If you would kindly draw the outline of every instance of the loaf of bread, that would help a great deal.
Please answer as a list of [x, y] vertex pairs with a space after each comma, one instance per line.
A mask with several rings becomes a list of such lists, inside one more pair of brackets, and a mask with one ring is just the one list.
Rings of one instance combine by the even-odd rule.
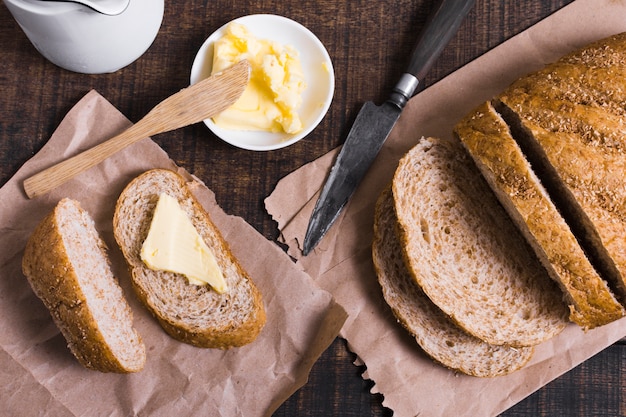
[[137, 372], [143, 368], [146, 360], [145, 348], [140, 336], [133, 326], [132, 313], [121, 288], [112, 272], [104, 243], [100, 237], [89, 214], [74, 200], [62, 199], [54, 209], [36, 228], [27, 243], [23, 257], [22, 268], [34, 292], [49, 310], [53, 319], [67, 341], [69, 348], [81, 364], [88, 368], [104, 372]]
[[468, 333], [490, 344], [519, 347], [536, 345], [561, 332], [566, 325], [567, 311], [560, 290], [549, 277], [533, 252], [505, 212], [461, 145], [457, 140], [423, 139], [402, 158], [393, 177], [392, 192], [399, 236], [408, 270], [431, 301]]
[[513, 84], [497, 98], [506, 107], [501, 109], [501, 113], [514, 115], [508, 121], [527, 156], [558, 203], [583, 245], [622, 301], [626, 299], [626, 184], [624, 177], [626, 165], [626, 32], [594, 43], [565, 57], [542, 70], [522, 78]]
[[512, 136], [507, 125], [490, 103], [485, 103], [457, 125], [456, 131], [466, 147], [475, 159], [478, 166], [500, 200], [529, 242], [553, 279], [560, 284], [570, 309], [570, 320], [587, 329], [610, 322], [624, 315], [623, 308], [614, 296], [607, 284], [596, 271], [580, 246], [572, 231], [537, 177]]
[[403, 257], [401, 245], [396, 232], [397, 224], [390, 187], [380, 195], [376, 204], [372, 250], [373, 259], [378, 279], [385, 300], [398, 320], [416, 340], [426, 354], [436, 361], [449, 368], [469, 375], [481, 377], [493, 377], [507, 374], [524, 366], [533, 354], [534, 347], [513, 348], [506, 346], [494, 346], [470, 335], [459, 328], [438, 308], [430, 300], [423, 292], [408, 271]]
[[[252, 280], [239, 264], [208, 214], [193, 195], [183, 177], [171, 170], [155, 169], [143, 173], [128, 184], [118, 199], [113, 220], [114, 236], [128, 264], [131, 273], [133, 287], [139, 299], [156, 318], [167, 333], [178, 340], [200, 347], [225, 349], [245, 345], [255, 340], [265, 324], [266, 317], [261, 295]], [[151, 269], [141, 260], [141, 248], [150, 228], [155, 207], [162, 192], [176, 199], [214, 256], [222, 272], [228, 288], [225, 292], [219, 293], [209, 285], [192, 285], [183, 274]]]
[[626, 183], [623, 176], [626, 171], [626, 125], [624, 121], [626, 97], [626, 34], [620, 34], [594, 43], [565, 56], [553, 64], [517, 80], [495, 99], [483, 104], [458, 123], [455, 131], [512, 217], [517, 223], [552, 276], [562, 287], [571, 309], [571, 320], [588, 330], [625, 316], [623, 305], [626, 295]]

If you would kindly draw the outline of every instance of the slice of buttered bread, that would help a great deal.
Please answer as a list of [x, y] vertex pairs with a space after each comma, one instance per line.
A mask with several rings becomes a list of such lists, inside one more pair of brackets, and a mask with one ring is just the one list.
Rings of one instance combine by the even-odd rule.
[[455, 140], [424, 138], [402, 158], [393, 178], [392, 191], [399, 235], [408, 269], [424, 292], [442, 311], [467, 332], [493, 345], [532, 346], [550, 338], [562, 331], [566, 324], [567, 310], [560, 290], [551, 279], [500, 204], [459, 142]]
[[27, 242], [22, 263], [22, 269], [34, 292], [49, 310], [54, 321], [66, 339], [71, 351], [83, 366], [99, 371], [124, 373], [140, 371], [146, 362], [145, 347], [138, 333], [134, 328], [131, 310], [111, 269], [105, 245], [99, 235], [89, 214], [74, 200], [62, 199], [51, 213], [40, 222]]
[[[186, 181], [182, 176], [170, 170], [156, 169], [143, 173], [128, 184], [118, 199], [114, 216], [114, 235], [125, 257], [131, 271], [133, 286], [140, 300], [157, 319], [166, 332], [178, 340], [200, 347], [225, 349], [245, 345], [255, 340], [265, 323], [266, 317], [261, 295], [249, 276], [238, 263], [218, 229], [188, 188]], [[141, 259], [141, 249], [150, 229], [155, 208], [161, 194], [167, 194], [176, 200], [212, 253], [223, 275], [228, 290], [221, 293], [209, 286], [192, 284], [185, 275], [161, 270], [150, 269]]]
[[372, 247], [373, 261], [384, 298], [398, 320], [415, 338], [426, 354], [436, 361], [449, 368], [469, 375], [481, 377], [493, 377], [508, 374], [524, 366], [533, 354], [534, 347], [513, 348], [506, 346], [494, 346], [470, 335], [454, 324], [422, 291], [406, 268], [400, 242], [396, 233], [397, 223], [390, 188], [386, 188], [376, 202], [374, 225], [374, 235]]
[[585, 329], [593, 328], [610, 322], [624, 316], [624, 310], [606, 283], [594, 268], [568, 225], [537, 176], [513, 137], [508, 125], [494, 108], [490, 101], [481, 105], [457, 124], [455, 131], [473, 158], [486, 179], [510, 215], [533, 248], [552, 278], [561, 286], [570, 310], [570, 319]]

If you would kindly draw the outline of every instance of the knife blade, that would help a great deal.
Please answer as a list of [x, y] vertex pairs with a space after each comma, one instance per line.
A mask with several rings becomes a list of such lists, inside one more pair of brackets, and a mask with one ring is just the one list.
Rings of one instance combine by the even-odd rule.
[[441, 0], [435, 7], [417, 41], [410, 58], [410, 62], [406, 72], [402, 74], [387, 100], [380, 107], [371, 102], [366, 102], [359, 112], [331, 169], [312, 213], [307, 229], [303, 246], [303, 256], [308, 255], [318, 244], [333, 224], [367, 172], [399, 118], [407, 102], [415, 93], [423, 78], [457, 30], [476, 0]]

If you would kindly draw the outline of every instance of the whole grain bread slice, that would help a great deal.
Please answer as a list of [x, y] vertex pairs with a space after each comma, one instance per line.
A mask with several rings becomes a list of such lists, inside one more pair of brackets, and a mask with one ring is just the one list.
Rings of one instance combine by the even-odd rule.
[[550, 275], [561, 287], [570, 309], [570, 319], [585, 329], [593, 328], [610, 322], [624, 316], [624, 310], [606, 283], [594, 268], [569, 227], [514, 139], [508, 125], [494, 108], [490, 101], [481, 105], [457, 124], [455, 131], [505, 208], [533, 248]]
[[105, 245], [99, 235], [89, 214], [74, 200], [62, 199], [52, 212], [41, 221], [28, 240], [23, 257], [22, 268], [34, 292], [49, 310], [53, 319], [65, 338], [71, 351], [81, 364], [88, 368], [104, 372], [128, 373], [140, 371], [144, 366], [146, 359], [145, 347], [138, 332], [134, 329], [132, 313], [121, 288], [111, 270]]
[[[167, 333], [178, 340], [200, 347], [225, 349], [245, 345], [256, 339], [265, 324], [266, 316], [261, 295], [249, 275], [240, 265], [210, 217], [191, 192], [182, 176], [170, 170], [156, 169], [143, 173], [128, 184], [118, 199], [114, 216], [114, 236], [124, 255], [131, 271], [133, 287], [139, 299], [156, 318]], [[141, 247], [148, 233], [156, 204], [161, 193], [165, 193], [176, 199], [212, 252], [224, 276], [228, 290], [220, 294], [207, 285], [201, 286], [190, 284], [186, 277], [180, 274], [150, 269], [143, 262], [140, 256]]]
[[394, 208], [398, 221], [398, 233], [408, 269], [427, 297], [465, 331], [490, 344], [519, 347], [537, 345], [562, 331], [566, 324], [567, 309], [559, 289], [549, 277], [531, 249], [518, 231], [461, 145], [457, 140], [427, 138], [422, 140], [402, 158], [394, 175], [392, 186]]
[[437, 362], [451, 369], [470, 375], [480, 377], [493, 377], [508, 374], [524, 366], [535, 352], [533, 347], [516, 348], [490, 345], [468, 334], [452, 322], [423, 292], [406, 268], [400, 242], [397, 235], [397, 224], [390, 186], [381, 193], [376, 203], [374, 225], [374, 235], [372, 247], [372, 254], [375, 268], [384, 298], [399, 322], [415, 339], [424, 352]]

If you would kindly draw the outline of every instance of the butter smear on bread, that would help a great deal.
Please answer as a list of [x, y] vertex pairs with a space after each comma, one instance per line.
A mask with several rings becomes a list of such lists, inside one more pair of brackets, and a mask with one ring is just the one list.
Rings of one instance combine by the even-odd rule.
[[175, 198], [163, 193], [159, 197], [149, 231], [141, 250], [141, 259], [150, 269], [179, 273], [185, 275], [191, 284], [200, 285], [208, 284], [219, 293], [224, 293], [228, 289], [221, 270], [213, 254]]
[[244, 25], [233, 22], [227, 26], [225, 35], [214, 43], [214, 49], [212, 73], [219, 72], [246, 58], [251, 66], [251, 76], [249, 84], [239, 100], [232, 106], [213, 118], [215, 124], [223, 129], [239, 130], [296, 133], [303, 128], [298, 110], [302, 102], [302, 93], [307, 88], [298, 51], [290, 45], [283, 45], [274, 41], [256, 38]]

